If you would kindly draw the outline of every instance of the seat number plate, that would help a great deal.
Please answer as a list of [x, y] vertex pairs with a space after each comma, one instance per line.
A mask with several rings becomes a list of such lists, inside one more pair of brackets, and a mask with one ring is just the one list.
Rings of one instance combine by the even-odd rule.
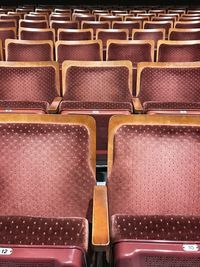
[[13, 250], [12, 248], [0, 248], [0, 255], [11, 255], [12, 254]]
[[195, 251], [193, 252], [199, 251], [199, 249], [198, 245], [194, 244], [185, 244], [187, 245], [183, 245], [183, 250], [186, 251], [191, 251], [189, 252]]

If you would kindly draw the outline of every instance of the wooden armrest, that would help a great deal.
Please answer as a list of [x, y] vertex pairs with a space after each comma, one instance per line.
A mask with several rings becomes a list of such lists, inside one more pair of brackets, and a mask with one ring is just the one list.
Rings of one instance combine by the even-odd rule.
[[140, 98], [134, 97], [132, 98], [134, 110], [135, 113], [140, 113], [138, 114], [143, 113], [143, 108], [141, 103], [139, 99]]
[[62, 97], [55, 97], [53, 101], [50, 105], [48, 109], [48, 113], [53, 114], [57, 113], [58, 111], [59, 106], [62, 99]]
[[109, 227], [108, 210], [107, 191], [107, 187], [103, 185], [100, 186], [95, 186], [94, 190], [93, 199], [93, 215], [92, 236], [92, 246], [93, 244], [95, 250], [98, 251], [103, 251], [107, 249], [109, 245], [110, 241], [109, 234]]

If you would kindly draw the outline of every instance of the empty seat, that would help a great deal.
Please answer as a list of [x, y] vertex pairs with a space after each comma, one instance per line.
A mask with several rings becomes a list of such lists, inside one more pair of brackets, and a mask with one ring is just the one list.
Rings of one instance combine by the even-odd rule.
[[[102, 218], [103, 224], [99, 223], [94, 229], [93, 240], [94, 245], [100, 240], [99, 233], [103, 232], [104, 239], [101, 239], [101, 246], [106, 245], [108, 230], [105, 234], [105, 224], [108, 220], [108, 206], [109, 208], [109, 215], [112, 263], [114, 267], [164, 266], [183, 267], [198, 266], [200, 262], [199, 248], [200, 242], [199, 219], [200, 206], [197, 200], [199, 193], [199, 177], [200, 167], [199, 163], [200, 127], [200, 117], [154, 116], [116, 116], [111, 119], [109, 127], [108, 175], [107, 186], [95, 187], [94, 203], [101, 203], [104, 214]], [[94, 206], [94, 222], [98, 211]], [[108, 191], [108, 205], [107, 202], [107, 189]]]
[[58, 60], [59, 64], [62, 64], [64, 60], [71, 60], [92, 61], [99, 61], [103, 59], [103, 53], [102, 44], [101, 40], [88, 40], [86, 41], [57, 41], [55, 45], [56, 56], [56, 60], [57, 62]]
[[182, 22], [177, 21], [175, 24], [175, 28], [181, 28], [186, 29], [190, 28], [188, 29], [196, 28], [200, 28], [200, 20], [198, 21], [194, 20], [196, 21]]
[[56, 113], [60, 99], [59, 69], [58, 63], [52, 62], [6, 62], [0, 61], [0, 112], [3, 113], [9, 112], [12, 113], [48, 113], [46, 112]]
[[5, 60], [8, 61], [53, 61], [54, 59], [54, 49], [53, 42], [49, 40], [44, 41], [26, 40], [17, 40], [7, 39], [5, 45]]
[[168, 9], [167, 13], [170, 14], [179, 14], [177, 15], [181, 16], [186, 13], [186, 10], [184, 9]]
[[136, 21], [139, 22], [137, 21], [141, 22], [141, 28], [143, 28], [144, 21], [148, 21], [148, 18], [143, 16], [144, 17], [140, 16], [134, 17], [127, 16], [126, 18], [125, 16], [125, 21], [134, 21], [132, 22]]
[[5, 14], [1, 14], [0, 17], [0, 19], [7, 20], [15, 20], [18, 25], [19, 20], [21, 19], [20, 15], [13, 15]]
[[105, 160], [107, 152], [107, 129], [109, 118], [115, 114], [130, 114], [132, 111], [132, 99], [131, 95], [132, 91], [132, 64], [128, 61], [113, 61], [103, 62], [87, 61], [83, 62], [79, 61], [64, 61], [62, 68], [62, 90], [63, 100], [60, 106], [60, 114], [89, 114], [95, 117], [97, 125], [97, 162]]
[[161, 62], [187, 62], [200, 61], [200, 40], [184, 41], [178, 41], [164, 40], [160, 40], [158, 41], [157, 52], [157, 56], [156, 61]]
[[110, 21], [112, 23], [114, 21], [122, 21], [122, 19], [123, 21], [122, 16], [117, 16], [107, 15], [103, 15], [99, 17], [99, 21]]
[[112, 24], [112, 28], [115, 29], [127, 29], [129, 33], [129, 38], [131, 38], [132, 34], [132, 30], [135, 29], [143, 28], [142, 27], [142, 22], [140, 21], [113, 21]]
[[56, 20], [61, 21], [70, 21], [71, 19], [71, 15], [69, 14], [51, 14], [49, 17], [50, 20], [58, 21]]
[[173, 27], [173, 22], [171, 21], [165, 21], [167, 22], [161, 21], [162, 22], [158, 21], [145, 21], [144, 24], [144, 29], [156, 29], [161, 28], [165, 29], [166, 32], [166, 36], [168, 36], [169, 29]]
[[93, 30], [91, 29], [58, 29], [57, 35], [57, 39], [60, 40], [70, 40], [68, 41], [77, 40], [92, 40], [93, 38]]
[[2, 174], [0, 180], [2, 185], [0, 192], [2, 201], [0, 205], [1, 239], [1, 247], [5, 248], [7, 256], [0, 254], [0, 264], [11, 266], [67, 266], [84, 267], [88, 266], [86, 260], [89, 244], [89, 223], [91, 223], [91, 210], [93, 189], [95, 185], [95, 123], [93, 119], [87, 116], [80, 116], [20, 115], [9, 116], [8, 114], [0, 114], [0, 133], [1, 159], [0, 167]]
[[42, 21], [38, 20], [20, 20], [19, 23], [19, 27], [22, 28], [38, 28], [36, 29], [48, 28], [48, 21], [46, 20], [40, 20]]
[[169, 40], [200, 40], [200, 30], [199, 28], [193, 29], [183, 29], [173, 28], [175, 29], [170, 29], [169, 32]]
[[72, 16], [72, 20], [77, 21], [80, 29], [81, 27], [81, 23], [84, 21], [95, 21], [95, 16], [93, 15], [80, 14], [78, 15], [79, 14], [75, 14]]
[[111, 28], [111, 22], [109, 21], [83, 21], [81, 27], [83, 29], [91, 29], [93, 30], [94, 38], [96, 35], [96, 30], [99, 29], [107, 29]]
[[104, 55], [103, 54], [104, 60], [106, 57], [106, 50], [107, 42], [109, 39], [120, 40], [128, 40], [129, 34], [127, 29], [97, 29], [96, 34], [96, 39], [98, 39], [102, 40], [103, 45]]
[[157, 44], [158, 40], [164, 40], [165, 38], [165, 30], [163, 29], [134, 29], [132, 32], [132, 39], [135, 40], [153, 40], [155, 44], [155, 47], [157, 47]]
[[8, 39], [16, 39], [17, 36], [16, 31], [17, 31], [15, 27], [7, 28], [1, 28], [0, 26], [0, 40], [2, 40], [3, 49], [5, 46], [5, 40]]
[[24, 17], [25, 20], [47, 20], [48, 19], [47, 15], [40, 14], [36, 15], [30, 14], [26, 14]]
[[17, 24], [16, 20], [6, 20], [0, 19], [0, 28], [17, 28]]
[[57, 31], [60, 29], [78, 29], [78, 22], [72, 21], [52, 21], [54, 20], [50, 21], [50, 28], [51, 28], [55, 30], [56, 37], [57, 35]]
[[190, 17], [181, 17], [179, 18], [179, 22], [186, 22], [189, 21], [187, 22], [192, 21], [199, 21], [200, 20], [200, 16], [192, 17], [188, 16]]
[[137, 98], [134, 99], [134, 104], [135, 112], [141, 112], [151, 114], [189, 114], [200, 115], [200, 62], [191, 62], [187, 63], [183, 62], [179, 63], [164, 63], [158, 62], [156, 63], [139, 63], [137, 71]]
[[54, 42], [55, 42], [55, 30], [53, 29], [43, 29], [25, 28], [20, 28], [19, 31], [19, 39], [22, 40], [50, 40]]
[[133, 77], [132, 92], [134, 96], [136, 93], [136, 84], [137, 68], [137, 64], [140, 62], [149, 62], [154, 61], [154, 43], [151, 39], [151, 41], [143, 40], [136, 41], [136, 40], [132, 41], [122, 40], [108, 40], [107, 45], [107, 54], [106, 59], [109, 60], [129, 60], [132, 62], [133, 68]]

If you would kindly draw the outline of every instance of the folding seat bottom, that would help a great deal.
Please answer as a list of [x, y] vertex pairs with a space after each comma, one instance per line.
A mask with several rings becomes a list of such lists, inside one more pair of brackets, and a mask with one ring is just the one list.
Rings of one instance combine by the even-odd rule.
[[0, 216], [0, 237], [1, 241], [0, 250], [0, 266], [4, 266], [8, 267], [15, 266], [39, 266], [43, 267], [64, 266], [86, 266], [85, 259], [85, 254], [88, 244], [88, 223], [86, 219], [82, 218], [48, 218], [24, 216], [20, 217], [16, 216]]
[[189, 267], [200, 266], [200, 233], [199, 229], [200, 221], [200, 217], [180, 216], [141, 216], [125, 215], [119, 214], [121, 215], [113, 215], [111, 219], [111, 234], [113, 247], [114, 265], [116, 267], [120, 267], [124, 266], [129, 267], [152, 267], [150, 266], [159, 267], [161, 266], [166, 267]]
[[0, 100], [0, 113], [32, 113], [43, 114], [48, 113], [48, 108], [49, 104], [46, 102], [42, 101], [38, 102], [28, 101], [14, 101], [4, 100]]
[[112, 115], [121, 114], [128, 115], [132, 113], [133, 111], [132, 104], [128, 102], [89, 102], [69, 101], [62, 101], [60, 107], [60, 113], [63, 114], [86, 114], [91, 115], [95, 118], [96, 122], [97, 131], [96, 141], [97, 139], [97, 159], [98, 163], [105, 162], [106, 162], [107, 158], [107, 150], [108, 132], [108, 128], [109, 120]]
[[162, 102], [150, 101], [148, 102], [144, 102], [143, 106], [144, 110], [144, 113], [151, 114], [172, 114], [177, 115], [181, 114], [188, 115], [200, 115], [200, 102], [183, 103], [179, 102]]

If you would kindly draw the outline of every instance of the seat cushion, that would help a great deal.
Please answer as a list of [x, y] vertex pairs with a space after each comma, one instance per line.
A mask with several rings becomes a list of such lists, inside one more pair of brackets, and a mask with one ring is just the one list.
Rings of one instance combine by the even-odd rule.
[[87, 219], [74, 217], [75, 218], [48, 218], [36, 217], [0, 216], [0, 240], [1, 244], [34, 245], [47, 245], [72, 246], [70, 245], [81, 247], [86, 251], [88, 246], [88, 223]]
[[128, 239], [151, 240], [159, 240], [182, 241], [200, 241], [200, 217], [184, 216], [143, 216], [123, 215], [113, 215], [111, 218], [111, 233], [112, 243], [121, 240]]
[[0, 113], [39, 113], [47, 113], [49, 104], [48, 103], [43, 101], [39, 102], [20, 101], [16, 101], [0, 100]]
[[175, 102], [156, 102], [151, 101], [147, 102], [144, 102], [143, 104], [144, 112], [147, 113], [164, 113], [183, 114], [200, 114], [200, 102], [187, 103]]
[[60, 112], [67, 110], [72, 111], [78, 110], [97, 111], [102, 110], [102, 112], [111, 111], [111, 112], [123, 110], [127, 110], [128, 112], [132, 112], [133, 108], [132, 109], [132, 104], [128, 102], [89, 102], [71, 101], [62, 101], [60, 107]]

